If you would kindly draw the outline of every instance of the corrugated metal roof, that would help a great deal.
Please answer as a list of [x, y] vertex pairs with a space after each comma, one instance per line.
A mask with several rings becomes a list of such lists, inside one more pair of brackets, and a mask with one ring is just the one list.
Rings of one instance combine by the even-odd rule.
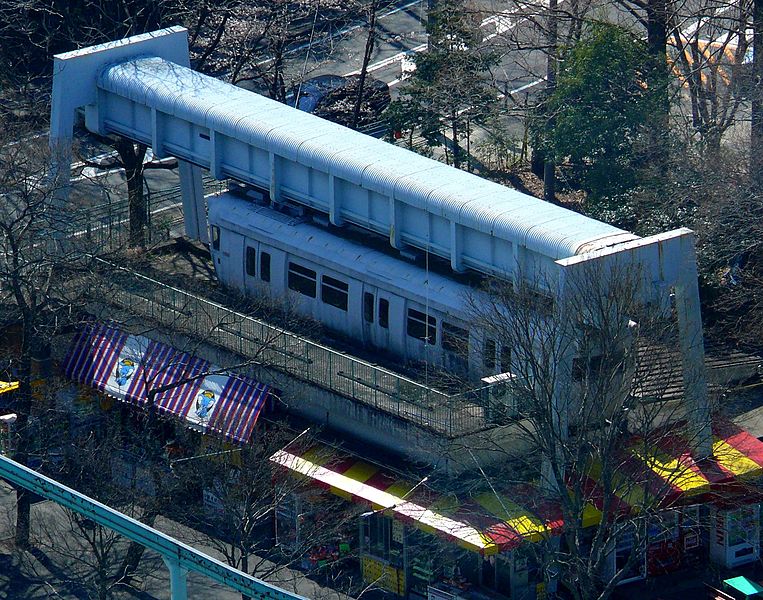
[[99, 86], [142, 103], [149, 103], [159, 110], [198, 122], [200, 114], [209, 128], [303, 161], [317, 160], [316, 167], [325, 168], [329, 163], [335, 175], [398, 199], [403, 202], [440, 213], [468, 228], [474, 228], [523, 245], [551, 259], [557, 259], [637, 238], [628, 232], [460, 170], [443, 165], [404, 149], [367, 136], [186, 68], [155, 57], [143, 57], [105, 68], [99, 79]]

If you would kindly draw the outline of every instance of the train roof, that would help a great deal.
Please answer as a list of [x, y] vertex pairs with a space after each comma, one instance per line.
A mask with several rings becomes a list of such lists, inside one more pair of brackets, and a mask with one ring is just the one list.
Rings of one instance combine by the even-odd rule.
[[427, 300], [432, 307], [444, 311], [454, 310], [463, 315], [468, 305], [469, 286], [434, 272], [425, 270], [420, 267], [335, 235], [320, 227], [255, 204], [228, 191], [209, 197], [209, 224], [218, 225], [250, 238], [258, 240], [295, 256], [351, 277], [408, 297], [416, 294], [423, 305]]
[[416, 207], [441, 215], [458, 224], [508, 240], [555, 260], [638, 238], [631, 233], [417, 154], [317, 117], [157, 57], [142, 57], [106, 67], [99, 76], [99, 86], [177, 117], [198, 122], [199, 115], [204, 115], [204, 125], [210, 129], [275, 152], [305, 165], [330, 170], [334, 175]]

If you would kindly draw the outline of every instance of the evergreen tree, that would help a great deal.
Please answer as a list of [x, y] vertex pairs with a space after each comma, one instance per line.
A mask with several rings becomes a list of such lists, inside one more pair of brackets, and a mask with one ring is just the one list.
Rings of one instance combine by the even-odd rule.
[[[572, 166], [575, 177], [589, 194], [590, 208], [596, 210], [638, 184], [653, 154], [662, 154], [656, 146], [666, 137], [660, 108], [664, 101], [667, 76], [651, 56], [646, 45], [625, 29], [609, 24], [595, 22], [577, 44], [563, 53], [556, 88], [544, 108], [544, 113], [536, 115], [533, 126], [535, 143], [560, 164], [566, 161]], [[552, 128], [545, 128], [546, 121], [551, 118], [555, 121]]]

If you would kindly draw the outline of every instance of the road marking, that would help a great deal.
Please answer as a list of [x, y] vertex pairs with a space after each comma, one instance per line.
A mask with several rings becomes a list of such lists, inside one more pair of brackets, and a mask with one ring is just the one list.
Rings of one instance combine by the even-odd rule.
[[[521, 17], [513, 21], [511, 17], [517, 13], [510, 12], [508, 13], [500, 13], [489, 16], [482, 20], [480, 24], [480, 29], [495, 23], [495, 31], [483, 37], [483, 42], [490, 40], [509, 31], [525, 20], [529, 20], [531, 17]], [[424, 43], [417, 46], [406, 51], [403, 51], [368, 66], [367, 72], [373, 72], [399, 62], [415, 53], [422, 52], [427, 49], [428, 44]], [[531, 88], [545, 80], [545, 77], [532, 83], [517, 89], [510, 92], [512, 94]], [[408, 74], [404, 74], [399, 77], [394, 79], [387, 84], [391, 87], [397, 85], [407, 78]], [[345, 74], [345, 76], [359, 75], [361, 70], [355, 70]], [[548, 8], [549, 0], [543, 0], [544, 8]], [[560, 0], [558, 4], [564, 3], [564, 0]]]
[[[349, 33], [366, 26], [362, 24], [358, 24], [347, 27], [318, 40], [306, 42], [286, 51], [285, 54], [292, 54], [327, 42], [332, 39]], [[401, 12], [421, 3], [422, 0], [411, 0], [411, 1], [390, 11], [378, 16], [379, 19]], [[262, 66], [272, 62], [273, 58], [266, 58], [256, 64]]]
[[[367, 72], [372, 72], [388, 66], [396, 62], [402, 61], [403, 58], [407, 55], [424, 51], [427, 47], [426, 43], [414, 47], [409, 50], [400, 52], [394, 55], [380, 61], [372, 64], [367, 67]], [[355, 70], [345, 74], [345, 76], [359, 75], [361, 70]]]

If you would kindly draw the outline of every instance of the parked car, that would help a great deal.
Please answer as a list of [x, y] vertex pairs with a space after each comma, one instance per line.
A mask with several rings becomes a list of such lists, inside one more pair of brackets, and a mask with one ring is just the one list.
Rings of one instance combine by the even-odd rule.
[[[343, 76], [327, 74], [311, 78], [294, 87], [287, 93], [286, 104], [346, 126], [351, 126], [356, 96], [360, 79], [360, 75]], [[384, 82], [366, 75], [359, 122], [357, 128], [362, 129], [380, 120], [380, 115], [391, 102], [389, 86]]]

